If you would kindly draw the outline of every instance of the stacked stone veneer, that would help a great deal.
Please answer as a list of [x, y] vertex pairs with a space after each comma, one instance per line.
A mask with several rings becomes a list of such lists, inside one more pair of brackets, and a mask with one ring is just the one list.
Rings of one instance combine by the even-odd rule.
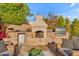
[[[53, 42], [57, 43], [58, 47], [61, 47], [62, 41], [63, 38], [68, 39], [69, 39], [69, 35], [67, 32], [65, 36], [56, 36], [55, 32], [48, 32], [47, 29], [47, 24], [43, 21], [43, 17], [41, 16], [36, 16], [35, 18], [35, 22], [31, 25], [26, 24], [18, 25], [8, 25], [7, 31], [6, 32], [8, 37], [3, 39], [5, 40], [3, 41], [7, 42], [10, 41], [8, 42], [13, 42], [15, 44], [19, 43], [18, 42], [18, 34], [21, 33], [25, 33], [26, 37], [25, 42], [24, 44], [29, 45], [47, 45], [49, 41], [50, 42], [55, 41]], [[42, 38], [36, 38], [35, 35], [36, 30], [37, 31], [43, 31], [44, 33], [44, 37]], [[21, 30], [21, 32], [17, 32], [13, 31], [14, 32], [9, 31], [8, 28], [14, 28], [16, 30]], [[25, 31], [29, 28], [33, 30], [30, 32]]]

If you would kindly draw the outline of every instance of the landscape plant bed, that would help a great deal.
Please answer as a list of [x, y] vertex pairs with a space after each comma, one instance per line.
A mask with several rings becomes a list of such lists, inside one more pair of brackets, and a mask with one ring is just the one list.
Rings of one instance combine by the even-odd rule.
[[35, 56], [39, 55], [42, 51], [40, 49], [32, 48], [29, 53], [29, 56]]

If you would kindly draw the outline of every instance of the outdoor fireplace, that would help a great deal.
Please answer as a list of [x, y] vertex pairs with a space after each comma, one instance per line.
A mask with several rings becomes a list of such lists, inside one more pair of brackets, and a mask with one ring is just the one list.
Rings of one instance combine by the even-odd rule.
[[43, 31], [36, 31], [35, 33], [35, 37], [38, 38], [43, 38], [44, 36], [44, 35]]
[[35, 16], [35, 21], [32, 25], [32, 32], [34, 33], [34, 37], [37, 38], [46, 38], [47, 36], [47, 25], [43, 20], [43, 16], [39, 15]]

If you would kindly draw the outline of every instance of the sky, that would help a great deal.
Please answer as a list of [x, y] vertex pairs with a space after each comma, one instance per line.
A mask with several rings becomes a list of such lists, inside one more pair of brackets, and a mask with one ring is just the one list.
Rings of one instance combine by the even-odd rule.
[[[69, 17], [71, 22], [72, 21], [73, 21], [74, 18], [79, 18], [79, 4], [77, 3], [28, 3], [27, 5], [29, 6], [30, 10], [31, 13], [35, 15], [37, 15], [39, 12], [40, 15], [47, 16], [48, 13], [50, 12], [58, 15], [62, 15], [66, 17]], [[29, 21], [32, 22], [34, 21], [34, 18], [33, 17], [29, 17]]]

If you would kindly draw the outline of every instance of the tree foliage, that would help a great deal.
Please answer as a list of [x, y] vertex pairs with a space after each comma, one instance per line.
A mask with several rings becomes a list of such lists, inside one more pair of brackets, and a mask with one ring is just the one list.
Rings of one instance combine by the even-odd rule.
[[63, 16], [59, 16], [58, 20], [57, 21], [57, 27], [64, 27], [65, 23], [64, 18]]
[[58, 16], [54, 14], [53, 15], [50, 11], [48, 15], [46, 19], [45, 17], [45, 21], [48, 25], [48, 28], [46, 29], [52, 30], [53, 29], [54, 30], [56, 26], [57, 22], [56, 19], [57, 21]]
[[2, 19], [3, 22], [9, 24], [18, 24], [16, 25], [24, 23], [26, 20], [26, 16], [28, 15], [25, 15], [29, 13], [29, 8], [26, 4], [20, 3], [1, 3], [0, 6], [0, 15]]
[[0, 16], [0, 32], [4, 31], [2, 32], [4, 32], [5, 28], [4, 23], [3, 24], [2, 20]]
[[68, 31], [70, 36], [70, 37], [77, 36], [79, 36], [79, 21], [76, 17], [72, 22], [68, 21], [71, 20], [67, 17], [65, 18], [64, 16], [52, 15], [50, 12], [48, 15], [48, 18], [45, 18], [45, 22], [48, 24], [48, 28], [46, 29], [51, 30], [52, 28], [52, 30], [56, 28], [57, 27], [64, 27], [67, 33]]
[[71, 28], [72, 32], [72, 35], [75, 36], [79, 36], [79, 21], [76, 17], [72, 23], [72, 30]]
[[67, 32], [70, 32], [70, 22], [67, 16], [65, 19], [65, 28]]

